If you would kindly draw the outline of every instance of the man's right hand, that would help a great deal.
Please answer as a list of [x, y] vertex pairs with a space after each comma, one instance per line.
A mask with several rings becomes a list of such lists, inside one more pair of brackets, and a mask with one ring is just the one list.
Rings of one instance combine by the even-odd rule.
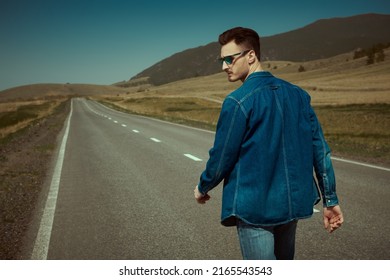
[[210, 196], [208, 194], [204, 195], [200, 192], [199, 191], [198, 186], [196, 186], [194, 190], [194, 194], [196, 201], [200, 204], [205, 204], [210, 198]]
[[323, 215], [324, 227], [329, 231], [327, 232], [331, 233], [340, 227], [344, 221], [343, 215], [341, 211], [341, 209], [339, 205], [335, 206], [329, 207], [324, 208]]

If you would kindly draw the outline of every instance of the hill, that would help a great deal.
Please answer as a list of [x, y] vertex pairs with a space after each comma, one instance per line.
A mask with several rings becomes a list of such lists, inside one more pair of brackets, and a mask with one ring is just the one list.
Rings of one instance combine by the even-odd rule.
[[[363, 104], [374, 103], [390, 103], [390, 47], [384, 51], [385, 55], [385, 61], [367, 66], [367, 57], [363, 57], [358, 59], [353, 59], [354, 52], [345, 53], [330, 58], [314, 60], [305, 62], [279, 61], [268, 61], [262, 63], [264, 70], [269, 71], [273, 74], [289, 81], [302, 87], [312, 95], [312, 102], [317, 105]], [[187, 97], [207, 99], [213, 101], [222, 102], [225, 96], [239, 86], [240, 82], [232, 83], [228, 83], [225, 72], [219, 73], [202, 77], [198, 77], [181, 80], [157, 86], [152, 86], [145, 90], [140, 87], [132, 88], [127, 89], [133, 93], [117, 97], [124, 100], [136, 98], [155, 98], [169, 97], [182, 98]], [[298, 69], [302, 66], [306, 70], [299, 73]]]
[[52, 97], [65, 96], [87, 96], [101, 94], [118, 94], [126, 92], [126, 90], [116, 86], [95, 85], [81, 84], [31, 84], [12, 88], [0, 91], [0, 102], [3, 102], [19, 100], [29, 100], [39, 98], [44, 98], [48, 99]]
[[[390, 42], [390, 32], [388, 28], [390, 25], [390, 15], [370, 14], [365, 14], [351, 17], [343, 18], [322, 19], [299, 29], [277, 35], [261, 38], [261, 42], [262, 60], [287, 61], [300, 62], [332, 57], [344, 53], [352, 51], [358, 48], [366, 48], [378, 43], [385, 43]], [[149, 77], [149, 83], [156, 85], [160, 85], [171, 82], [193, 77], [204, 76], [217, 73], [221, 71], [221, 65], [217, 62], [219, 55], [220, 47], [217, 42], [213, 42], [208, 45], [190, 49], [175, 54], [153, 65], [130, 79], [131, 80]]]

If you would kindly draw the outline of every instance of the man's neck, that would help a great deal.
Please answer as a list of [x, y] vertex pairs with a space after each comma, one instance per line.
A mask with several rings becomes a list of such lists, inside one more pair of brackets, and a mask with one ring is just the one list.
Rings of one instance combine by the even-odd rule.
[[252, 74], [256, 72], [260, 72], [264, 71], [262, 67], [260, 62], [258, 61], [254, 62], [256, 63], [251, 64], [247, 75], [244, 80], [241, 81], [243, 82]]

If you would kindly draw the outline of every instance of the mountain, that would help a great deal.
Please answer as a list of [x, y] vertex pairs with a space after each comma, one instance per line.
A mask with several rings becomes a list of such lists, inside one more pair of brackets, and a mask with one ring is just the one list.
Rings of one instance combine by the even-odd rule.
[[[261, 44], [262, 60], [285, 61], [299, 62], [331, 57], [340, 54], [352, 51], [358, 48], [366, 48], [378, 43], [385, 43], [390, 42], [390, 15], [372, 14], [364, 14], [350, 17], [342, 18], [321, 19], [315, 22], [302, 28], [276, 35], [261, 38]], [[177, 53], [159, 62], [136, 75], [129, 80], [133, 80], [148, 77], [148, 83], [155, 85], [159, 85], [183, 79], [213, 74], [221, 71], [221, 66], [218, 62], [220, 47], [217, 42], [213, 42], [208, 45], [190, 49]]]
[[221, 68], [218, 62], [220, 47], [216, 41], [205, 46], [189, 49], [175, 54], [159, 62], [130, 79], [131, 80], [137, 80], [141, 78], [149, 77], [148, 83], [155, 85], [159, 85], [178, 80], [200, 76], [205, 76], [217, 73]]
[[264, 57], [268, 60], [307, 61], [330, 57], [360, 48], [366, 48], [378, 43], [385, 43], [390, 42], [390, 15], [368, 14], [350, 17], [319, 20], [305, 27], [292, 31], [264, 38], [262, 46], [264, 53]]

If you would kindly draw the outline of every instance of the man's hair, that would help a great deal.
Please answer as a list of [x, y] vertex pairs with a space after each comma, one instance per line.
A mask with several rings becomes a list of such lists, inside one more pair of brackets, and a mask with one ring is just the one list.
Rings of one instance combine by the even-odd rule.
[[260, 61], [260, 38], [258, 34], [254, 30], [247, 28], [240, 27], [236, 27], [226, 31], [219, 36], [219, 42], [221, 46], [225, 45], [233, 40], [237, 45], [241, 45], [250, 50], [254, 50], [255, 54], [259, 61]]

